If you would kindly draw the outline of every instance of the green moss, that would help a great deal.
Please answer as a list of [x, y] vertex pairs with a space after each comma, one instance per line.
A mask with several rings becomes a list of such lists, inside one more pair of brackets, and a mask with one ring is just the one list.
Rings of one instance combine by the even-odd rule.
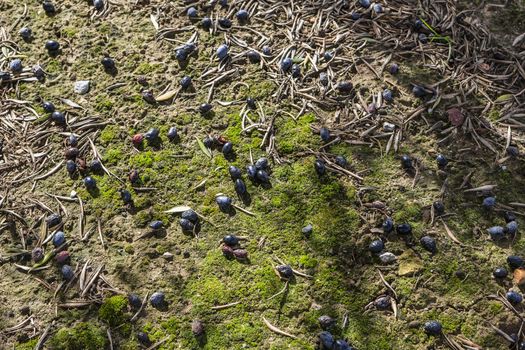
[[254, 98], [260, 100], [261, 100], [269, 96], [274, 92], [276, 87], [274, 83], [272, 81], [268, 80], [260, 80], [257, 82], [253, 82], [255, 83], [250, 84], [250, 95]]
[[265, 332], [262, 332], [262, 324], [259, 323], [254, 326], [249, 314], [250, 313], [242, 313], [235, 317], [231, 318], [216, 328], [216, 332], [211, 332], [210, 337], [215, 338], [221, 334], [229, 334], [230, 342], [234, 344], [243, 341], [249, 346], [253, 347], [257, 347], [262, 344], [265, 336]]
[[26, 342], [17, 344], [15, 347], [15, 350], [31, 350], [35, 349], [36, 345], [38, 342], [38, 338], [34, 338]]
[[102, 142], [106, 144], [112, 141], [118, 136], [119, 130], [118, 126], [114, 125], [107, 125], [101, 133], [99, 138]]
[[150, 151], [143, 151], [145, 152], [141, 152], [134, 155], [130, 158], [130, 165], [134, 167], [143, 168], [151, 167], [153, 165], [154, 161], [154, 152]]
[[235, 145], [238, 145], [242, 147], [241, 138], [241, 133], [242, 129], [241, 118], [238, 111], [228, 114], [226, 118], [229, 122], [229, 126], [225, 132], [225, 137], [231, 142]]
[[99, 112], [105, 112], [110, 111], [113, 107], [114, 104], [113, 103], [110, 99], [106, 98], [102, 95], [98, 95], [97, 99], [94, 106], [95, 110]]
[[58, 74], [62, 69], [61, 65], [59, 61], [55, 59], [50, 59], [52, 60], [49, 60], [45, 67], [45, 68], [49, 75], [50, 74]]
[[61, 29], [63, 35], [69, 38], [70, 38], [74, 37], [77, 33], [77, 29], [72, 27], [66, 27]]
[[134, 200], [134, 207], [138, 210], [142, 210], [147, 208], [151, 206], [152, 205], [152, 201], [150, 197], [135, 197]]
[[254, 277], [253, 279], [254, 283], [251, 289], [251, 295], [260, 295], [261, 298], [268, 298], [280, 291], [282, 287], [281, 282], [277, 279], [273, 269], [271, 266], [265, 266], [257, 268], [254, 273]]
[[501, 116], [500, 113], [499, 109], [496, 107], [494, 107], [489, 111], [488, 115], [488, 119], [489, 119], [493, 122], [497, 121]]
[[214, 276], [208, 276], [198, 281], [198, 285], [191, 287], [190, 285], [191, 295], [188, 295], [191, 299], [194, 304], [205, 304], [209, 307], [210, 306], [219, 305], [228, 303], [228, 295], [229, 295], [227, 287], [222, 283], [220, 279]]
[[141, 349], [137, 341], [133, 340], [126, 340], [128, 341], [124, 341], [119, 344], [119, 349], [122, 350], [137, 350]]
[[76, 350], [80, 349], [87, 350], [97, 350], [104, 349], [107, 344], [107, 338], [105, 333], [103, 330], [91, 323], [87, 323], [81, 322], [71, 328], [62, 328], [49, 340], [48, 344], [52, 350]]
[[472, 223], [478, 223], [482, 221], [483, 216], [480, 210], [479, 209], [471, 208], [466, 208], [462, 213], [461, 217], [463, 218], [462, 220], [458, 221], [458, 222], [460, 226], [461, 227], [466, 230], [470, 230], [471, 228]]
[[317, 259], [310, 257], [306, 255], [303, 255], [299, 257], [298, 262], [303, 268], [315, 268], [318, 264], [318, 263]]
[[153, 73], [159, 70], [162, 66], [161, 64], [155, 64], [144, 62], [142, 62], [137, 68], [135, 71], [136, 74], [146, 75], [147, 74]]
[[103, 22], [102, 24], [98, 26], [98, 32], [102, 34], [109, 34], [111, 30], [111, 24], [107, 22]]
[[369, 332], [366, 340], [366, 344], [367, 348], [376, 350], [391, 350], [392, 348], [392, 338], [390, 335], [386, 334], [380, 330], [376, 328], [377, 332]]
[[317, 296], [323, 300], [330, 301], [330, 299], [343, 303], [352, 304], [352, 295], [346, 291], [346, 287], [343, 283], [344, 279], [340, 272], [335, 268], [330, 268], [323, 265], [315, 275], [314, 284]]
[[454, 311], [450, 310], [446, 312], [440, 312], [435, 310], [431, 310], [426, 316], [426, 320], [437, 320], [441, 322], [443, 329], [444, 333], [454, 333], [460, 330], [462, 324], [464, 320], [461, 315]]
[[309, 125], [315, 120], [315, 116], [311, 114], [307, 114], [300, 117], [297, 122], [290, 118], [283, 118], [285, 123], [279, 123], [277, 130], [277, 146], [280, 153], [285, 154], [289, 154], [303, 149], [307, 145], [312, 144], [311, 140], [313, 135]]
[[333, 182], [325, 184], [322, 185], [320, 189], [320, 194], [323, 198], [323, 200], [329, 200], [337, 196], [342, 193], [344, 193], [342, 186], [339, 182], [335, 181], [333, 181]]
[[160, 255], [161, 255], [168, 251], [168, 249], [165, 245], [159, 244], [155, 247], [156, 252]]
[[445, 259], [447, 260], [441, 262], [440, 266], [441, 270], [445, 275], [450, 276], [455, 273], [458, 269], [459, 265], [457, 260], [453, 259]]
[[105, 299], [104, 303], [100, 306], [98, 314], [100, 319], [105, 322], [112, 327], [118, 326], [126, 322], [127, 318], [126, 309], [128, 302], [126, 297], [121, 295], [117, 295]]
[[495, 316], [500, 314], [504, 307], [502, 306], [504, 305], [497, 301], [493, 301], [489, 302], [489, 310], [491, 315]]
[[183, 113], [179, 115], [177, 117], [178, 122], [179, 122], [183, 125], [187, 125], [193, 122], [193, 117], [191, 114]]
[[182, 326], [182, 319], [179, 317], [175, 318], [172, 318], [166, 321], [161, 323], [161, 326], [166, 334], [176, 335], [179, 333], [180, 329]]
[[124, 247], [124, 251], [128, 254], [134, 254], [135, 250], [133, 246], [134, 245], [128, 244]]
[[146, 226], [153, 218], [153, 214], [149, 211], [142, 211], [134, 215], [133, 219], [134, 225], [140, 228], [146, 227]]
[[123, 153], [121, 149], [117, 148], [110, 148], [105, 151], [103, 155], [103, 160], [106, 165], [113, 165], [117, 164], [121, 161], [123, 157]]
[[400, 277], [396, 279], [395, 284], [395, 290], [396, 290], [398, 294], [407, 296], [411, 294], [412, 290], [413, 290], [414, 282], [411, 278], [404, 277]]
[[403, 206], [395, 211], [393, 217], [394, 221], [399, 222], [416, 222], [420, 221], [420, 209], [417, 204], [408, 202], [407, 200], [402, 203]]
[[[471, 324], [465, 323], [461, 325], [461, 334], [462, 334], [468, 338], [472, 339], [473, 338], [477, 336], [477, 332], [479, 324], [476, 321], [476, 324]], [[474, 322], [477, 320], [465, 320], [468, 322]]]
[[313, 215], [311, 220], [314, 224], [314, 232], [312, 238], [312, 242], [321, 252], [332, 247], [337, 247], [341, 248], [352, 242], [349, 238], [355, 235], [355, 233], [358, 229], [360, 221], [359, 213], [355, 209], [349, 208], [345, 208], [341, 206], [324, 206], [319, 208], [316, 214]]
[[91, 175], [97, 181], [97, 190], [93, 192], [89, 192], [83, 188], [78, 191], [81, 198], [92, 198], [88, 203], [87, 208], [95, 212], [95, 214], [106, 220], [116, 213], [118, 208], [122, 207], [122, 202], [118, 191], [119, 187], [115, 182], [115, 179], [109, 176], [95, 175]]
[[142, 108], [146, 106], [146, 103], [140, 94], [136, 94], [134, 95], [129, 96], [124, 96], [123, 100], [126, 102], [130, 102], [130, 103], [134, 104], [135, 107]]

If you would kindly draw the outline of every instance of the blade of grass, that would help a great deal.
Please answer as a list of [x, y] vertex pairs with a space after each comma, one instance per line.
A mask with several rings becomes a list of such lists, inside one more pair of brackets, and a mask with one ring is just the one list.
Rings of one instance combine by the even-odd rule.
[[211, 159], [212, 158], [212, 154], [211, 152], [204, 144], [199, 138], [195, 137], [199, 146], [203, 153]]

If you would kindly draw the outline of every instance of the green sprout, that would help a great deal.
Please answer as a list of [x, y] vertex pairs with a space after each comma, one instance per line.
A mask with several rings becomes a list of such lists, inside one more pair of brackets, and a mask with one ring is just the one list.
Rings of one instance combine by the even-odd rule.
[[424, 19], [420, 18], [419, 19], [425, 26], [428, 29], [432, 32], [433, 36], [430, 40], [433, 41], [441, 40], [447, 43], [449, 47], [448, 61], [451, 57], [452, 53], [452, 43], [453, 43], [452, 39], [448, 36], [444, 36], [440, 34], [430, 25], [424, 20]]

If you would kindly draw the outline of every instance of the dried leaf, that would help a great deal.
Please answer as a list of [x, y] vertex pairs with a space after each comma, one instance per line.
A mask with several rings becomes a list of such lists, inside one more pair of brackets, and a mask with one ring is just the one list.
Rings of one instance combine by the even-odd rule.
[[157, 102], [160, 102], [167, 101], [171, 99], [176, 95], [178, 90], [176, 89], [168, 91], [167, 92], [155, 98]]
[[196, 190], [203, 187], [206, 184], [207, 180], [208, 179], [205, 179], [203, 180], [192, 189], [195, 190]]
[[524, 33], [520, 35], [515, 38], [513, 42], [512, 46], [516, 46], [522, 41], [525, 39], [525, 33]]
[[480, 136], [478, 136], [478, 139], [488, 148], [492, 151], [492, 152], [497, 153], [496, 149], [492, 145], [489, 141], [484, 138]]
[[157, 21], [156, 16], [155, 16], [152, 14], [150, 14], [150, 19], [153, 25], [158, 32], [159, 28], [159, 25]]
[[520, 268], [516, 269], [515, 269], [513, 273], [513, 282], [517, 285], [523, 285], [525, 282], [525, 270]]
[[204, 144], [199, 138], [195, 137], [200, 148], [202, 150], [204, 154], [210, 158], [212, 158], [212, 154], [211, 152]]
[[168, 210], [164, 211], [164, 213], [181, 213], [185, 211], [190, 210], [191, 208], [187, 206], [182, 205], [180, 206], [176, 206]]
[[496, 102], [504, 102], [509, 100], [513, 98], [513, 95], [511, 94], [504, 94], [506, 95], [502, 95], [498, 97], [495, 101]]
[[256, 214], [245, 209], [234, 204], [232, 204], [233, 207], [242, 212], [248, 215], [252, 216], [256, 216]]
[[455, 236], [443, 219], [441, 219], [441, 221], [444, 226], [446, 232], [450, 239], [454, 242], [460, 245], [463, 245]]
[[272, 331], [278, 334], [289, 337], [295, 339], [297, 339], [297, 337], [278, 328], [271, 324], [266, 318], [262, 317], [263, 320], [267, 327]]
[[484, 185], [482, 186], [465, 190], [464, 191], [465, 193], [472, 192], [479, 192], [477, 191], [484, 192], [488, 192], [493, 190], [498, 186], [496, 185]]
[[76, 103], [71, 100], [64, 98], [60, 98], [61, 102], [73, 108], [77, 108], [82, 109], [83, 107]]

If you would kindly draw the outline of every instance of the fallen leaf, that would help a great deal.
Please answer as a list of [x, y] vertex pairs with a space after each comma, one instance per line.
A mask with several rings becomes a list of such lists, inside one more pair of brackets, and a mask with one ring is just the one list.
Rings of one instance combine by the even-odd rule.
[[61, 101], [65, 104], [73, 108], [78, 108], [82, 109], [83, 107], [76, 103], [68, 99], [64, 98], [60, 98]]
[[166, 211], [163, 212], [165, 213], [181, 213], [185, 211], [190, 210], [191, 208], [187, 206], [182, 205], [180, 206], [176, 206]]
[[516, 46], [522, 41], [525, 39], [525, 33], [524, 33], [520, 35], [515, 38], [513, 42], [512, 46]]
[[520, 268], [516, 269], [515, 268], [513, 275], [513, 282], [517, 285], [521, 285], [525, 283], [525, 270]]
[[155, 16], [152, 14], [150, 14], [150, 19], [153, 25], [158, 32], [159, 28], [159, 24], [158, 24], [156, 16]]
[[155, 98], [156, 101], [159, 102], [167, 101], [171, 99], [176, 95], [178, 90], [176, 89], [169, 91]]
[[200, 148], [203, 152], [206, 155], [210, 158], [212, 158], [212, 156], [211, 152], [204, 144], [199, 138], [195, 137]]
[[506, 95], [502, 95], [498, 97], [495, 101], [496, 102], [504, 102], [509, 100], [513, 98], [513, 95], [511, 94], [504, 94]]

